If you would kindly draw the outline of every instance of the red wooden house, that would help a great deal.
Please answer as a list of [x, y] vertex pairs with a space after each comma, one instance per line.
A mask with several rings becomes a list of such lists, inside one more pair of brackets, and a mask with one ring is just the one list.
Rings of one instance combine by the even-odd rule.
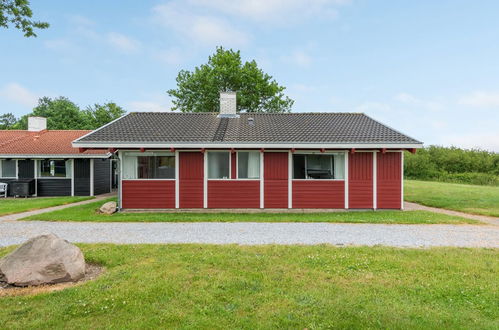
[[120, 208], [128, 209], [213, 208], [278, 208], [365, 209], [401, 209], [403, 205], [403, 151], [422, 147], [422, 143], [376, 121], [362, 113], [236, 113], [236, 93], [221, 93], [220, 113], [131, 113], [74, 141], [73, 145], [81, 150], [107, 148], [117, 155], [120, 165]]

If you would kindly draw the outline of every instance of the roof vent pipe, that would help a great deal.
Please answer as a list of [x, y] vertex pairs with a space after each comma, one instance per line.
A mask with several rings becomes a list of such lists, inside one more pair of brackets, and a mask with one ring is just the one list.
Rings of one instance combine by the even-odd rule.
[[250, 126], [254, 126], [255, 122], [254, 123], [254, 118], [250, 117], [246, 120], [248, 120], [248, 125]]
[[47, 128], [47, 119], [44, 117], [28, 117], [28, 131], [35, 132], [37, 132], [48, 129]]
[[220, 110], [219, 117], [234, 118], [240, 117], [237, 114], [237, 101], [236, 92], [220, 92]]

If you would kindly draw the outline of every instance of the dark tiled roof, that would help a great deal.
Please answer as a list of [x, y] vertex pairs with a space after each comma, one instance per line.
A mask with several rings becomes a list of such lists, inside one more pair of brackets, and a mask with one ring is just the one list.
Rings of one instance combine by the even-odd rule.
[[[114, 142], [118, 143], [135, 142], [192, 142], [228, 143], [232, 142], [243, 143], [389, 143], [420, 143], [420, 142], [384, 125], [361, 113], [289, 113], [283, 114], [241, 113], [239, 118], [218, 118], [218, 113], [211, 113], [133, 112], [81, 139], [80, 142]], [[254, 118], [254, 125], [249, 125], [248, 118]]]

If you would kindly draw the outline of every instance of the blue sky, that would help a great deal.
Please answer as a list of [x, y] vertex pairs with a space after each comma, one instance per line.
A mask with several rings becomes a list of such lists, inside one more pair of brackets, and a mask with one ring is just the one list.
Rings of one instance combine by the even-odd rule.
[[66, 96], [81, 106], [113, 100], [129, 111], [168, 111], [171, 103], [165, 91], [175, 86], [175, 79], [179, 69], [190, 69], [205, 62], [217, 45], [241, 50], [245, 60], [253, 59], [287, 89], [287, 94], [295, 100], [294, 111], [363, 112], [428, 144], [451, 145], [499, 150], [499, 1], [425, 0], [420, 1], [330, 0], [260, 0], [86, 1], [31, 1], [36, 18], [50, 22], [51, 27], [38, 33], [38, 38], [25, 38], [15, 29], [1, 29], [0, 113], [9, 112], [19, 115], [28, 114], [40, 96]]

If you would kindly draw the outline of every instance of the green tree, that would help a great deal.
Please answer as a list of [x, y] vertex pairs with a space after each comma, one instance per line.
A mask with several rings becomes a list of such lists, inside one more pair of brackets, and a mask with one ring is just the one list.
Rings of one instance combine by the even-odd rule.
[[214, 55], [210, 56], [207, 63], [195, 68], [193, 72], [181, 69], [176, 79], [178, 88], [166, 91], [173, 99], [174, 109], [184, 112], [219, 112], [219, 91], [237, 91], [237, 112], [290, 112], [294, 101], [284, 94], [285, 87], [281, 86], [269, 75], [263, 72], [254, 61], [242, 63], [240, 51], [226, 50], [222, 47], [218, 47]]
[[0, 115], [0, 130], [4, 130], [13, 129], [18, 120], [17, 119], [12, 113], [8, 113]]
[[95, 129], [104, 125], [118, 118], [126, 113], [124, 109], [112, 102], [110, 102], [103, 105], [96, 104], [93, 106], [88, 106], [84, 113], [85, 121], [90, 129]]
[[31, 20], [33, 13], [30, 7], [30, 4], [28, 0], [0, 0], [0, 27], [8, 28], [10, 23], [16, 28], [23, 31], [25, 37], [36, 37], [35, 28], [41, 29], [45, 29], [49, 27], [49, 23]]
[[57, 130], [96, 129], [121, 116], [126, 112], [120, 107], [112, 102], [106, 103], [102, 105], [97, 104], [88, 107], [83, 111], [76, 104], [65, 97], [59, 97], [54, 99], [47, 97], [39, 98], [38, 104], [31, 113], [24, 116], [16, 123], [15, 128], [20, 129], [27, 129], [27, 125], [28, 117], [33, 116], [38, 116], [47, 118], [47, 129], [52, 130]]

